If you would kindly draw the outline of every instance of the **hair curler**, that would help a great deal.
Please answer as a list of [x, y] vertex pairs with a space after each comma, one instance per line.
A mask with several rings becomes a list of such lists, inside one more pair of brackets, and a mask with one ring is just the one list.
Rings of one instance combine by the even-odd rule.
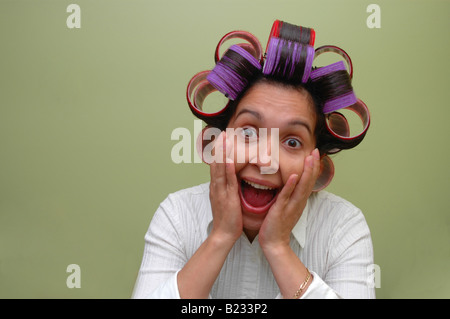
[[220, 110], [216, 112], [212, 113], [208, 113], [203, 111], [203, 103], [207, 96], [216, 90], [210, 83], [207, 79], [208, 74], [212, 71], [208, 70], [197, 73], [189, 82], [186, 91], [186, 96], [189, 107], [193, 114], [200, 118], [210, 117], [214, 117], [219, 115], [224, 112], [227, 107], [229, 103]]
[[241, 92], [247, 87], [252, 78], [260, 71], [261, 67], [260, 62], [245, 49], [238, 45], [232, 45], [225, 53], [221, 59], [217, 63], [213, 70], [208, 74], [207, 79], [215, 88], [231, 100], [236, 100]]
[[294, 25], [278, 20], [273, 23], [266, 49], [263, 73], [270, 76], [306, 83], [308, 81], [311, 71], [315, 53], [313, 46], [315, 39], [315, 33], [314, 29]]
[[236, 44], [248, 52], [256, 59], [262, 64], [263, 58], [262, 47], [258, 39], [252, 34], [248, 32], [244, 31], [232, 31], [223, 36], [220, 40], [216, 47], [214, 59], [217, 64], [221, 58], [220, 54], [220, 50], [223, 44], [227, 41], [231, 39], [236, 39], [236, 38], [245, 40], [248, 43], [244, 43]]
[[350, 76], [351, 80], [353, 77], [353, 65], [349, 55], [342, 49], [336, 46], [329, 45], [325, 45], [320, 47], [315, 50], [315, 58], [324, 53], [329, 52], [335, 53], [343, 57], [347, 64], [348, 72]]
[[[310, 79], [314, 83], [320, 83], [319, 86], [323, 88], [321, 93], [324, 100], [323, 113], [327, 114], [326, 119], [326, 125], [329, 132], [335, 137], [347, 141], [360, 138], [367, 130], [370, 124], [370, 115], [367, 106], [360, 100], [356, 97], [351, 84], [351, 78], [347, 72], [343, 60], [314, 70], [311, 73]], [[344, 115], [335, 112], [341, 109], [346, 109], [355, 112], [360, 118], [363, 123], [363, 129], [360, 133], [350, 136], [348, 123]]]
[[313, 192], [318, 192], [322, 190], [328, 186], [331, 182], [334, 176], [335, 170], [333, 162], [329, 156], [325, 155], [321, 157], [320, 164], [320, 172], [315, 184], [313, 188]]

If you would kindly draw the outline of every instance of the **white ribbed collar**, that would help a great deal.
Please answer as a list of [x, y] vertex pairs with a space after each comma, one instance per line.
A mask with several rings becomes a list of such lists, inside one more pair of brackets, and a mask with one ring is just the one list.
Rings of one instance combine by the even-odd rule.
[[297, 223], [294, 227], [292, 231], [292, 233], [299, 244], [303, 249], [306, 243], [306, 232], [307, 226], [308, 216], [310, 205], [310, 200], [308, 200], [306, 205], [303, 211], [302, 215]]

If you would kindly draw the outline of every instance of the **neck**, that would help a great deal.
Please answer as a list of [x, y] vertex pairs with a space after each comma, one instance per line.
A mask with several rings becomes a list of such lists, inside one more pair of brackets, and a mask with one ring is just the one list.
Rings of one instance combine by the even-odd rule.
[[259, 230], [252, 230], [244, 229], [244, 233], [247, 237], [250, 243], [252, 243], [254, 239], [255, 239], [259, 232]]

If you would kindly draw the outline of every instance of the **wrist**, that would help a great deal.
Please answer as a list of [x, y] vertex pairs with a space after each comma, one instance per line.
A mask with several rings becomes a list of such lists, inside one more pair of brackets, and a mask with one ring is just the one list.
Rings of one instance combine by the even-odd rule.
[[276, 243], [272, 243], [262, 244], [261, 247], [263, 251], [263, 252], [267, 259], [278, 258], [285, 256], [291, 252], [292, 252], [292, 250], [289, 244], [289, 242], [287, 243], [283, 242], [280, 242]]
[[213, 229], [210, 234], [208, 238], [208, 239], [212, 244], [218, 248], [223, 247], [225, 247], [231, 249], [231, 248], [240, 236], [225, 233], [218, 231], [214, 231]]

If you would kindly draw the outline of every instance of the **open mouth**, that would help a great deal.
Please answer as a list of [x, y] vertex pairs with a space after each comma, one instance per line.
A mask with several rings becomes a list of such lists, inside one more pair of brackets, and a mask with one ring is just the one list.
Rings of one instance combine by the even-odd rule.
[[277, 188], [257, 183], [246, 179], [242, 179], [240, 185], [239, 189], [239, 193], [242, 205], [245, 210], [251, 213], [258, 214], [262, 214], [268, 211], [269, 209], [276, 200], [280, 188]]

